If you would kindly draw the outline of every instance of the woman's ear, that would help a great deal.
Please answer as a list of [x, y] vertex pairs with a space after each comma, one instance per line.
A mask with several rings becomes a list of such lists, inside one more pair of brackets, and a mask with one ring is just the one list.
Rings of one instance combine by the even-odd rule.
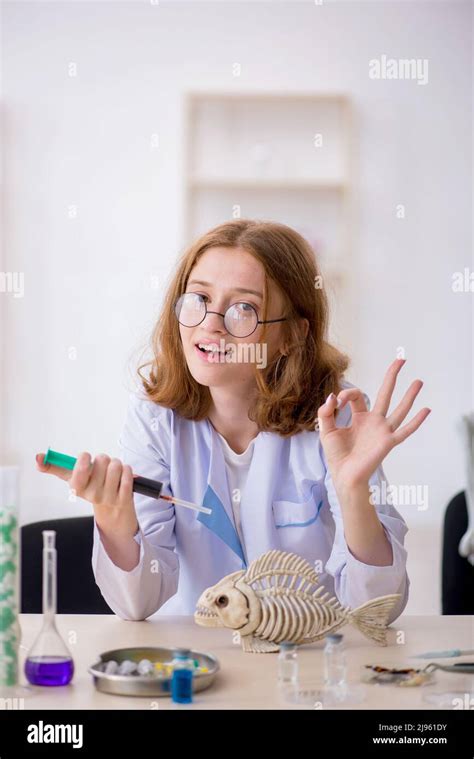
[[304, 332], [304, 338], [306, 338], [308, 333], [309, 327], [309, 323], [308, 319], [304, 318], [300, 321], [302, 321], [302, 324]]

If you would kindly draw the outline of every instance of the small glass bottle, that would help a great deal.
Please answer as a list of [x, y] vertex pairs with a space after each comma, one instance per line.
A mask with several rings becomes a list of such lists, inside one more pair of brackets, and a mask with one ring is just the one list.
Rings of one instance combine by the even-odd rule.
[[49, 686], [61, 686], [66, 685], [71, 681], [74, 671], [74, 665], [72, 657], [56, 627], [55, 617], [56, 613], [57, 583], [56, 567], [57, 563], [57, 554], [55, 546], [56, 531], [46, 530], [43, 533], [43, 596], [42, 600], [43, 616], [43, 625], [37, 637], [27, 655], [25, 663], [25, 674], [28, 681], [34, 685]]
[[326, 687], [336, 687], [341, 688], [346, 686], [346, 661], [345, 648], [342, 634], [330, 634], [325, 638], [324, 659], [324, 679]]
[[283, 641], [279, 643], [278, 666], [278, 684], [281, 686], [296, 685], [298, 681], [298, 669], [297, 646], [295, 643], [287, 641]]
[[191, 652], [187, 649], [177, 649], [172, 662], [173, 669], [171, 683], [171, 692], [172, 700], [177, 703], [192, 703], [192, 698], [193, 675], [195, 668], [194, 660], [191, 656]]

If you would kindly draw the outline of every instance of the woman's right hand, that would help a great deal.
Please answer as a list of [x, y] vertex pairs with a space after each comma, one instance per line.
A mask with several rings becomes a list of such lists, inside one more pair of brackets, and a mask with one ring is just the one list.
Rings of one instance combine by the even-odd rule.
[[49, 464], [44, 464], [45, 453], [36, 454], [36, 464], [39, 471], [55, 475], [61, 479], [69, 482], [69, 486], [76, 495], [88, 501], [93, 505], [95, 520], [103, 536], [116, 546], [130, 540], [139, 529], [133, 498], [133, 475], [131, 467], [123, 464], [119, 459], [111, 458], [104, 453], [95, 457], [92, 463], [90, 453], [83, 452], [78, 457], [73, 470], [69, 470]]

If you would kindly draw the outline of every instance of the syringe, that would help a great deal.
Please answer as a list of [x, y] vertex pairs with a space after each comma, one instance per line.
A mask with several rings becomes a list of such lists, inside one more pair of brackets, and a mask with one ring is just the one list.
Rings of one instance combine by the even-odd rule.
[[[163, 495], [161, 493], [163, 486], [162, 482], [137, 475], [133, 475], [134, 479], [132, 490], [137, 493], [158, 499], [160, 498], [174, 504], [179, 505], [207, 514], [211, 514], [212, 510], [208, 507], [200, 506], [191, 502], [173, 496]], [[63, 454], [49, 448], [44, 458], [44, 465], [49, 464], [70, 470], [73, 470], [77, 459], [69, 455]]]

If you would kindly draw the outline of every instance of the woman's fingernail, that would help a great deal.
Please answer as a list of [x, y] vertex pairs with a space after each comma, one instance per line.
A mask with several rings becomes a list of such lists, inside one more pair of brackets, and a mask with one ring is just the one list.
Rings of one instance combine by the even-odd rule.
[[336, 397], [334, 393], [330, 393], [327, 398], [325, 403], [327, 404], [332, 402], [332, 400]]

